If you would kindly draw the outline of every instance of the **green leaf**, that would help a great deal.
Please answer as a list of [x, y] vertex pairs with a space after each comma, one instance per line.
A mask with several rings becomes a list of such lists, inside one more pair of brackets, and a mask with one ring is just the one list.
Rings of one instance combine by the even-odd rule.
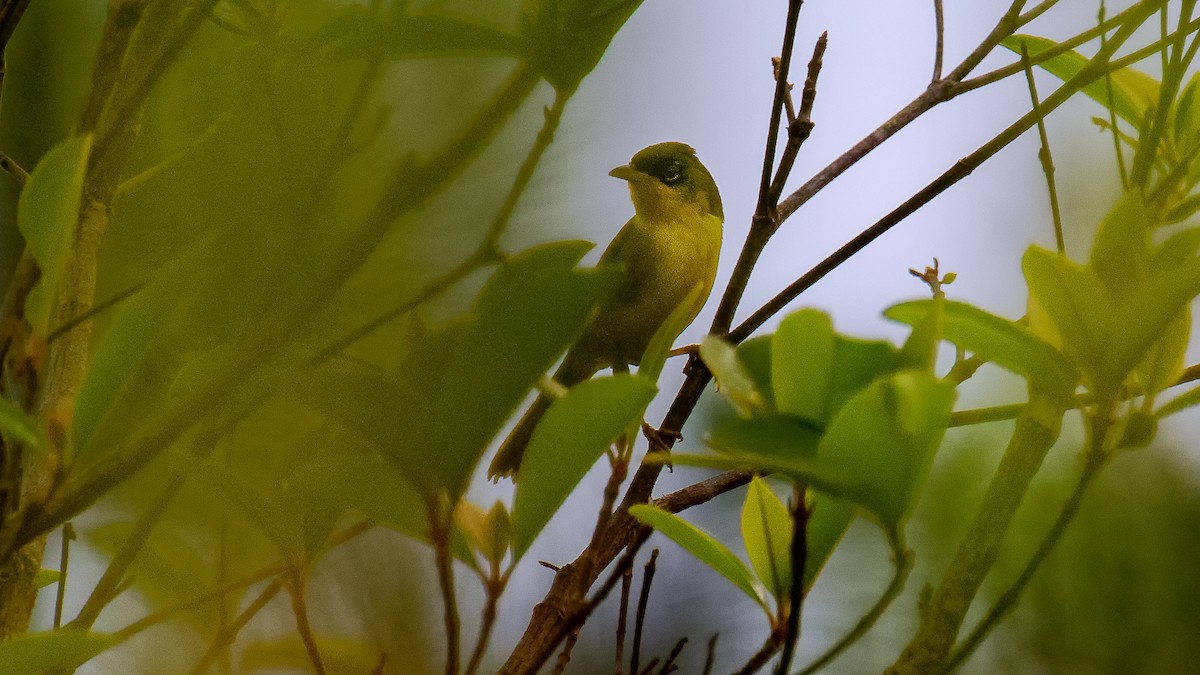
[[820, 429], [802, 419], [781, 415], [749, 419], [733, 419], [713, 430], [706, 440], [708, 444], [718, 451], [728, 452], [749, 451], [761, 455], [789, 459], [814, 458], [821, 433]]
[[790, 545], [793, 534], [793, 522], [788, 510], [760, 477], [754, 477], [749, 485], [741, 516], [741, 531], [748, 556], [755, 572], [769, 592], [780, 602], [787, 598], [791, 588], [792, 578]]
[[614, 36], [641, 4], [643, 0], [525, 0], [522, 7], [521, 32], [530, 45], [530, 57], [550, 84], [561, 93], [569, 94], [574, 92], [582, 80], [595, 68]]
[[818, 446], [818, 461], [843, 468], [854, 480], [850, 490], [831, 494], [860, 504], [875, 515], [890, 532], [897, 532], [910, 510], [923, 484], [934, 453], [948, 425], [955, 394], [953, 386], [939, 380], [928, 372], [906, 370], [876, 381], [849, 400], [828, 427]]
[[40, 589], [58, 582], [61, 578], [61, 570], [47, 569], [43, 568], [38, 571], [35, 582], [36, 587]]
[[1186, 264], [1200, 252], [1200, 227], [1192, 227], [1177, 232], [1169, 237], [1153, 251], [1149, 264], [1150, 270], [1155, 270], [1178, 267]]
[[1145, 208], [1139, 193], [1130, 190], [1107, 215], [1100, 226], [1093, 244], [1089, 265], [1090, 269], [1102, 280], [1112, 296], [1119, 298], [1135, 292], [1145, 284], [1148, 275], [1149, 241], [1149, 225]]
[[567, 497], [596, 461], [625, 430], [630, 423], [639, 419], [656, 392], [655, 385], [644, 378], [627, 374], [616, 375], [591, 379], [573, 387], [566, 396], [554, 402], [539, 423], [525, 453], [513, 506], [513, 547], [515, 556], [521, 556]]
[[49, 332], [58, 284], [79, 215], [83, 182], [92, 142], [91, 136], [75, 136], [64, 141], [48, 152], [33, 171], [20, 196], [17, 212], [18, 227], [41, 272], [39, 280], [26, 300], [25, 315], [36, 333], [44, 336]]
[[840, 409], [852, 396], [878, 378], [896, 371], [900, 362], [900, 353], [893, 345], [885, 341], [860, 339], [837, 335], [835, 341], [834, 360], [827, 397], [826, 422], [832, 419]]
[[1102, 361], [1118, 325], [1117, 314], [1103, 281], [1093, 272], [1062, 256], [1036, 246], [1031, 246], [1023, 257], [1022, 265], [1030, 291], [1061, 336], [1064, 352], [1069, 356], [1097, 390], [1113, 392], [1121, 381], [1113, 382], [1103, 372]]
[[1133, 411], [1124, 419], [1120, 434], [1120, 439], [1117, 444], [1117, 448], [1136, 448], [1148, 446], [1156, 435], [1158, 428], [1158, 417], [1139, 411]]
[[1182, 373], [1185, 366], [1185, 357], [1190, 335], [1191, 323], [1191, 311], [1185, 304], [1183, 309], [1168, 325], [1138, 367], [1138, 376], [1145, 394], [1152, 396], [1171, 386]]
[[38, 675], [65, 670], [73, 670], [116, 643], [113, 636], [72, 629], [62, 629], [51, 632], [34, 633], [15, 638], [0, 644], [0, 663], [7, 675]]
[[[312, 671], [312, 662], [302, 641], [294, 633], [281, 637], [263, 637], [249, 640], [240, 654], [240, 672], [270, 671]], [[368, 641], [345, 637], [318, 635], [315, 639], [324, 666], [330, 673], [371, 673], [379, 663], [381, 658], [378, 648]]]
[[923, 304], [924, 312], [921, 316], [910, 323], [912, 331], [900, 350], [899, 360], [901, 368], [911, 368], [933, 372], [936, 361], [938, 347], [943, 337], [946, 308], [946, 298], [940, 291], [935, 297]]
[[804, 576], [804, 588], [807, 593], [847, 530], [856, 513], [856, 507], [851, 503], [836, 499], [828, 495], [818, 495], [809, 505], [809, 518], [807, 526], [807, 552]]
[[8, 435], [28, 448], [33, 449], [40, 447], [41, 443], [36, 420], [9, 399], [0, 397], [0, 431]]
[[[1110, 74], [1112, 110], [1120, 117], [1136, 127], [1140, 126], [1147, 110], [1157, 103], [1159, 85], [1158, 81], [1146, 74], [1132, 68], [1126, 67]], [[1066, 82], [1083, 68], [1090, 59], [1074, 51], [1068, 51], [1039, 64], [1042, 68]], [[1004, 39], [1000, 44], [1020, 55], [1024, 44], [1031, 58], [1058, 45], [1055, 41], [1040, 37], [1024, 35], [1015, 35]], [[1082, 92], [1108, 109], [1110, 100], [1109, 87], [1103, 76], [1082, 88]]]
[[767, 611], [761, 590], [757, 588], [749, 570], [729, 549], [715, 539], [676, 515], [653, 506], [642, 504], [631, 506], [629, 513], [640, 522], [653, 528], [669, 538], [732, 583]]
[[1118, 309], [1116, 325], [1121, 327], [1113, 333], [1105, 346], [1102, 362], [1104, 377], [1120, 385], [1128, 373], [1144, 360], [1184, 309], [1200, 292], [1200, 259], [1192, 259], [1186, 264], [1173, 268], [1153, 270], [1148, 283], [1137, 293], [1129, 297]]
[[1200, 404], [1200, 386], [1187, 391], [1163, 405], [1154, 412], [1155, 417], [1161, 419], [1173, 414], [1186, 410]]
[[717, 382], [718, 390], [729, 399], [743, 416], [750, 417], [764, 410], [765, 402], [762, 395], [757, 388], [756, 383], [740, 360], [736, 349], [722, 338], [714, 335], [708, 335], [702, 340], [700, 354], [703, 361], [713, 374]]
[[475, 18], [434, 13], [395, 13], [382, 21], [363, 8], [354, 8], [335, 21], [316, 39], [317, 43], [334, 43], [331, 53], [334, 58], [362, 59], [377, 58], [396, 60], [462, 55], [471, 56], [503, 56], [523, 58], [526, 50], [523, 38], [500, 26]]
[[1200, 83], [1200, 73], [1196, 73], [1191, 77], [1179, 96], [1174, 113], [1173, 139], [1177, 147], [1185, 149], [1192, 147], [1199, 140], [1196, 136], [1200, 128], [1200, 109], [1197, 105], [1196, 99]]
[[[1068, 360], [1054, 347], [1034, 334], [1030, 329], [971, 305], [955, 301], [945, 301], [944, 338], [960, 347], [1021, 375], [1043, 390], [1056, 393], [1061, 397], [1070, 397], [1078, 384], [1078, 373]], [[898, 304], [883, 312], [890, 319], [913, 325], [926, 316], [931, 299]]]
[[691, 311], [697, 304], [704, 289], [702, 284], [697, 284], [659, 327], [649, 342], [639, 363], [637, 374], [648, 379], [652, 382], [657, 383], [673, 345], [673, 341], [688, 327], [692, 318]]
[[761, 454], [740, 450], [724, 450], [719, 454], [697, 454], [674, 452], [668, 457], [664, 456], [660, 461], [669, 462], [674, 466], [691, 466], [722, 471], [741, 470], [762, 475], [778, 474], [797, 482], [802, 482], [829, 494], [842, 494], [852, 490], [856, 483], [856, 478], [846, 467], [812, 458], [792, 458]]
[[784, 318], [775, 332], [771, 347], [771, 382], [776, 408], [779, 412], [819, 423], [825, 419], [827, 387], [833, 365], [835, 338], [831, 319], [825, 312], [808, 309], [793, 313]]
[[771, 374], [773, 355], [772, 357], [774, 335], [762, 335], [748, 339], [737, 346], [736, 350], [738, 359], [742, 363], [764, 400], [764, 405], [769, 409], [776, 409], [773, 391], [773, 379]]

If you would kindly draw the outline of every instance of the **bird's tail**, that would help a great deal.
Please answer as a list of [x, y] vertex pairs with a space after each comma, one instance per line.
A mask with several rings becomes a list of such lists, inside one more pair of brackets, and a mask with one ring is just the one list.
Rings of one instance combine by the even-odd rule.
[[[488, 477], [493, 480], [512, 476], [514, 480], [526, 449], [540, 420], [555, 400], [545, 394], [540, 394], [502, 444], [488, 470]], [[577, 351], [568, 354], [562, 365], [553, 378], [564, 387], [570, 387], [587, 379], [599, 369], [592, 363], [584, 363], [578, 357]]]
[[553, 399], [542, 393], [528, 409], [500, 447], [488, 471], [489, 478], [496, 480], [509, 476], [514, 477], [523, 457], [524, 452], [530, 441], [537, 425], [552, 403]]

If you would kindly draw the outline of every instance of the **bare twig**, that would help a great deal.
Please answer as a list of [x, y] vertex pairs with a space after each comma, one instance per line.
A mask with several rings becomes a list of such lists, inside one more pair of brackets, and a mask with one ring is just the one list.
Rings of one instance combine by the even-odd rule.
[[719, 634], [713, 634], [708, 641], [706, 647], [706, 656], [702, 675], [710, 675], [715, 664], [715, 652]]
[[747, 661], [743, 666], [734, 672], [734, 675], [751, 675], [757, 672], [770, 661], [777, 651], [778, 652], [782, 645], [781, 635], [778, 631], [772, 630], [762, 645]]
[[60, 573], [58, 581], [53, 621], [52, 627], [56, 630], [60, 628], [65, 597], [65, 587], [67, 582], [70, 542], [77, 537], [72, 523], [68, 522], [62, 527], [60, 557]]
[[1055, 177], [1055, 169], [1050, 148], [1048, 136], [1045, 125], [1044, 115], [1041, 110], [1034, 77], [1027, 46], [1022, 44], [1021, 57], [1026, 70], [1027, 83], [1031, 97], [1032, 109], [1036, 117], [1037, 127], [1039, 135], [1040, 145], [1038, 156], [1046, 179], [1050, 202], [1051, 212], [1057, 247], [1057, 251], [1061, 254], [1065, 254], [1065, 242]]
[[634, 633], [630, 665], [630, 673], [639, 673], [640, 654], [646, 611], [648, 605], [649, 593], [656, 570], [656, 563], [659, 553], [659, 549], [655, 548], [644, 567], [643, 578], [635, 616]]
[[807, 541], [807, 528], [809, 513], [805, 502], [806, 490], [804, 486], [797, 484], [793, 491], [791, 512], [793, 531], [790, 544], [791, 568], [788, 572], [791, 577], [787, 613], [787, 621], [780, 660], [776, 671], [776, 675], [786, 675], [790, 669], [800, 632], [804, 593], [804, 573], [807, 563], [808, 550]]
[[440, 498], [429, 499], [426, 508], [430, 527], [430, 537], [434, 549], [436, 566], [443, 609], [443, 626], [446, 644], [446, 656], [445, 671], [446, 675], [457, 675], [459, 671], [460, 645], [460, 633], [461, 625], [458, 611], [453, 569], [452, 540], [453, 527], [452, 516]]
[[[1105, 83], [1109, 124], [1114, 145], [1114, 151], [1117, 163], [1122, 189], [1128, 191], [1129, 183], [1129, 178], [1126, 170], [1122, 144], [1117, 119], [1116, 108], [1114, 104], [1114, 93], [1111, 73], [1105, 73]], [[1097, 20], [1099, 25], [1105, 25], [1106, 3], [1101, 0], [1098, 11]], [[1101, 31], [1099, 35], [1102, 48], [1107, 40], [1107, 31]]]
[[684, 637], [677, 641], [662, 664], [657, 675], [666, 675], [678, 669], [675, 663], [688, 641], [688, 637]]
[[565, 641], [563, 648], [560, 652], [554, 668], [551, 675], [562, 675], [570, 661], [573, 650], [578, 640], [581, 628], [581, 626], [577, 626], [569, 632]]
[[935, 53], [932, 78], [931, 82], [935, 83], [941, 80], [944, 46], [944, 9], [942, 0], [934, 0], [935, 28]]
[[309, 622], [305, 590], [306, 583], [300, 570], [293, 569], [289, 576], [288, 585], [288, 591], [291, 597], [291, 603], [297, 630], [305, 647], [306, 653], [316, 675], [325, 675], [326, 670], [314, 635]]
[[28, 183], [30, 176], [28, 172], [20, 166], [17, 162], [7, 155], [0, 153], [0, 168], [11, 175], [22, 188]]
[[624, 669], [624, 643], [626, 634], [629, 603], [633, 575], [631, 567], [622, 575], [620, 600], [616, 630], [616, 637], [614, 675], [623, 675]]
[[223, 630], [219, 632], [204, 655], [192, 670], [192, 675], [204, 675], [217, 657], [232, 644], [240, 630], [274, 598], [283, 587], [283, 582], [276, 578]]

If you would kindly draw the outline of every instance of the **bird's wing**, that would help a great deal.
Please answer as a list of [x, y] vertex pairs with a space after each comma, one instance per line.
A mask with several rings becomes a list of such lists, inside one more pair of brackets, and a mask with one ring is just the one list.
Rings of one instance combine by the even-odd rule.
[[607, 304], [624, 305], [634, 304], [643, 290], [644, 270], [639, 268], [644, 266], [651, 259], [645, 255], [630, 255], [630, 249], [636, 249], [640, 244], [637, 240], [641, 238], [642, 234], [635, 217], [626, 223], [610, 243], [602, 255], [599, 263], [599, 267], [614, 266], [621, 266], [618, 286], [614, 290]]

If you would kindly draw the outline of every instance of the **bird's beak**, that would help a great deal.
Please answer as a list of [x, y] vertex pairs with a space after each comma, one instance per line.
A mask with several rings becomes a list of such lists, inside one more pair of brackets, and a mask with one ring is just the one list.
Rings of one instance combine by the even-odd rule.
[[643, 181], [648, 175], [640, 171], [627, 164], [616, 167], [609, 172], [610, 176], [631, 182]]

